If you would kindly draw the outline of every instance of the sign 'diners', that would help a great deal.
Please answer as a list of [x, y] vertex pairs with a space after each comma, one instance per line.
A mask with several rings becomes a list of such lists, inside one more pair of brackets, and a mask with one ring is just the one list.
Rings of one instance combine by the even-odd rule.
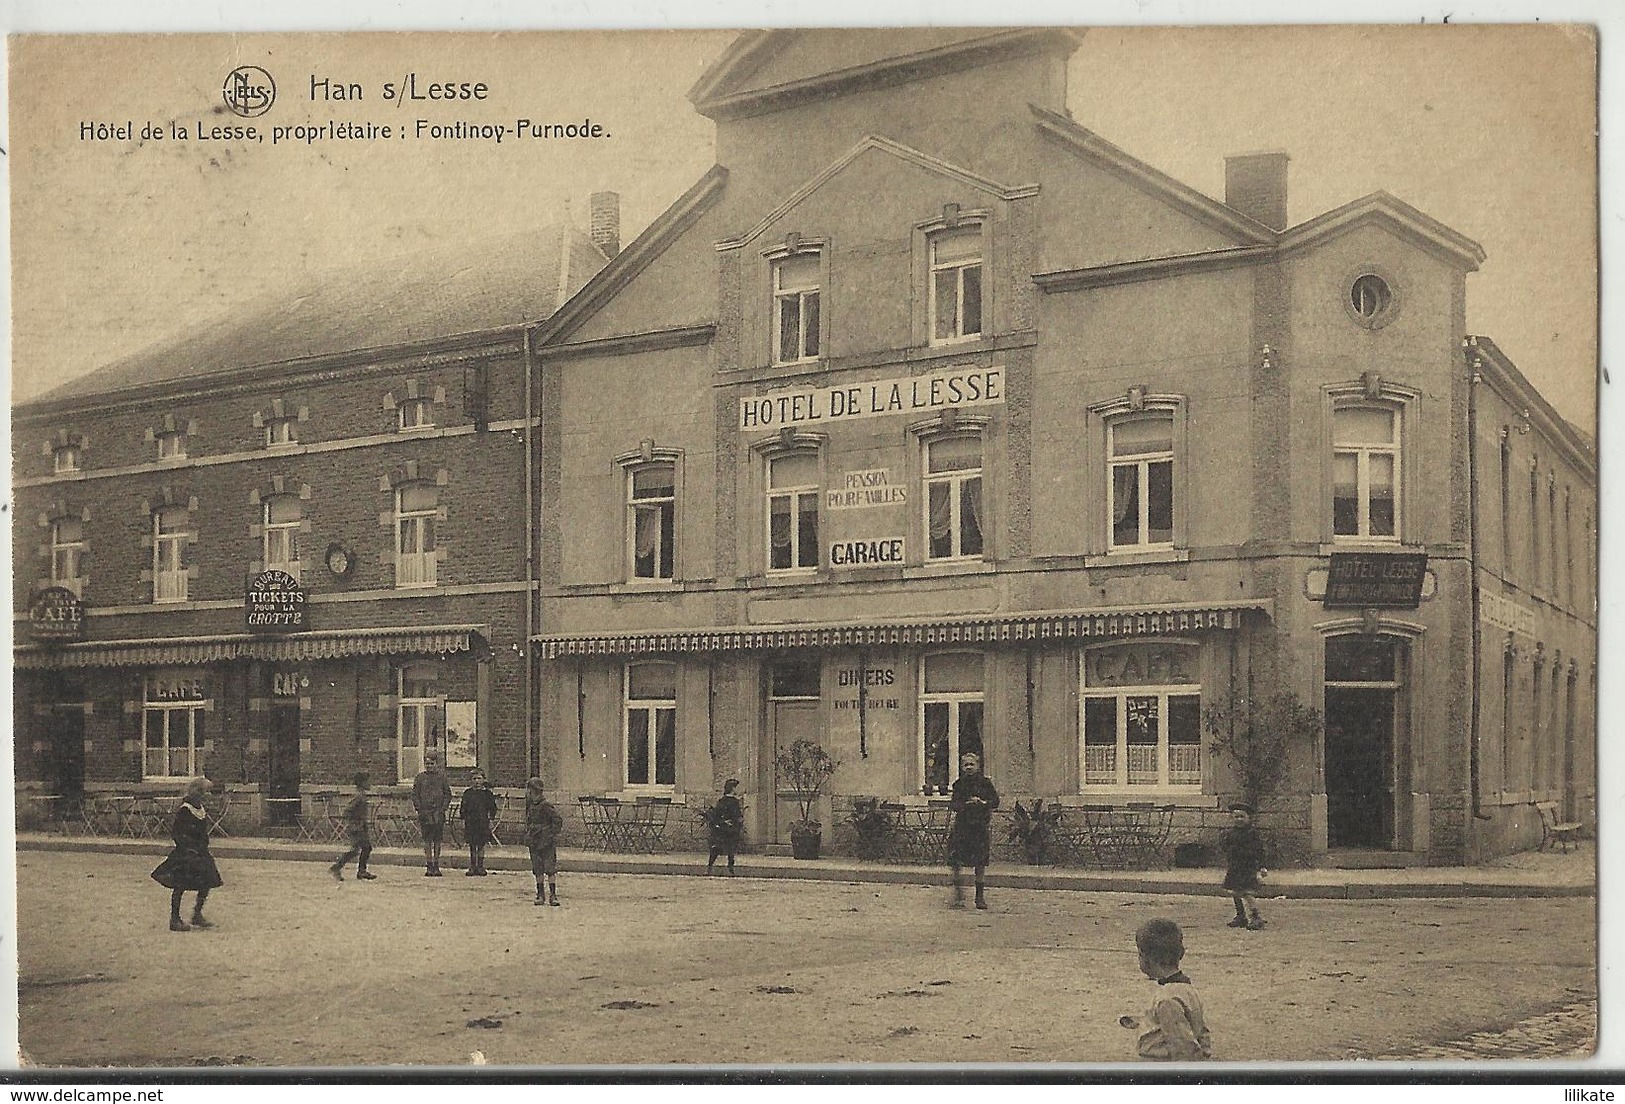
[[935, 374], [865, 382], [849, 386], [801, 389], [740, 398], [740, 429], [745, 431], [940, 409], [1005, 403], [1003, 367], [965, 367]]
[[249, 585], [245, 601], [246, 624], [251, 631], [270, 632], [298, 630], [305, 627], [305, 594], [297, 579], [279, 569], [259, 573]]

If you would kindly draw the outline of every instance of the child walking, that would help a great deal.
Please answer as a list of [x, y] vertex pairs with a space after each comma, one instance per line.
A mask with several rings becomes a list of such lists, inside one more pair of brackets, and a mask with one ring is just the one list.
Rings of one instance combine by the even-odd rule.
[[735, 856], [743, 835], [744, 815], [742, 804], [734, 792], [740, 783], [736, 777], [725, 781], [723, 795], [712, 808], [709, 819], [709, 854], [707, 866], [708, 874], [712, 872], [719, 855], [726, 854], [728, 874], [733, 875], [735, 871]]
[[556, 842], [563, 825], [563, 818], [545, 797], [545, 786], [542, 778], [534, 777], [527, 782], [525, 809], [526, 840], [530, 855], [532, 872], [536, 880], [536, 895], [533, 905], [544, 905], [544, 877], [548, 893], [545, 903], [555, 907], [560, 905], [556, 887], [557, 859]]
[[366, 772], [358, 772], [353, 777], [356, 793], [345, 806], [342, 814], [350, 847], [329, 869], [335, 880], [342, 882], [344, 866], [353, 858], [357, 858], [356, 879], [361, 880], [375, 880], [377, 876], [367, 870], [367, 866], [372, 848], [370, 836], [370, 813], [368, 795], [370, 779]]
[[1141, 971], [1158, 985], [1156, 997], [1144, 1018], [1126, 1015], [1119, 1018], [1120, 1026], [1141, 1031], [1137, 1045], [1138, 1056], [1145, 1059], [1172, 1061], [1192, 1061], [1212, 1057], [1211, 1037], [1206, 1025], [1201, 1001], [1190, 979], [1179, 969], [1184, 951], [1182, 931], [1174, 921], [1155, 918], [1142, 925], [1135, 933]]
[[1222, 886], [1232, 894], [1236, 916], [1227, 926], [1255, 930], [1264, 928], [1265, 924], [1256, 902], [1261, 877], [1267, 876], [1263, 841], [1253, 824], [1254, 809], [1243, 801], [1229, 805], [1233, 826], [1224, 832], [1220, 841], [1227, 860], [1227, 872]]
[[[198, 777], [189, 781], [185, 796], [176, 810], [172, 823], [173, 850], [150, 876], [171, 891], [170, 930], [184, 932], [193, 928], [206, 929], [215, 926], [204, 918], [202, 910], [211, 890], [222, 885], [223, 881], [209, 850], [208, 821], [203, 798], [210, 785], [208, 778]], [[189, 925], [180, 915], [183, 892], [194, 889], [196, 897]]]

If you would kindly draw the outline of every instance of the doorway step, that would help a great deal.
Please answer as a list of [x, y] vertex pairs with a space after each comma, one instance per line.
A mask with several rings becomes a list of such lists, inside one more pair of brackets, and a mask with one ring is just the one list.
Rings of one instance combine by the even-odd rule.
[[1422, 853], [1358, 849], [1331, 849], [1326, 854], [1325, 867], [1340, 869], [1394, 869], [1427, 866], [1426, 855]]

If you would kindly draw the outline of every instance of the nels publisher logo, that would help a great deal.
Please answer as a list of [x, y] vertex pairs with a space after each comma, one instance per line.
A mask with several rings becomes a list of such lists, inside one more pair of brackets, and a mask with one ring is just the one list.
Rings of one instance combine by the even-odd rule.
[[239, 117], [252, 118], [265, 114], [273, 105], [276, 95], [275, 83], [270, 74], [261, 67], [251, 66], [238, 66], [227, 75], [222, 90], [222, 95], [225, 106]]

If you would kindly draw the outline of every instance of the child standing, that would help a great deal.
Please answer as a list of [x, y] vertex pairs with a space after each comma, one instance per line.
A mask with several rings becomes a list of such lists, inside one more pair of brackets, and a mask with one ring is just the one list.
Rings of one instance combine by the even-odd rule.
[[1237, 915], [1227, 926], [1255, 930], [1264, 929], [1265, 923], [1256, 904], [1256, 894], [1260, 888], [1260, 879], [1268, 873], [1264, 866], [1264, 844], [1253, 824], [1254, 809], [1246, 803], [1238, 802], [1229, 805], [1233, 826], [1222, 834], [1221, 845], [1227, 859], [1227, 869], [1223, 887], [1231, 893]]
[[736, 777], [725, 781], [723, 795], [711, 810], [709, 818], [709, 852], [707, 872], [711, 874], [718, 856], [726, 853], [728, 874], [732, 875], [735, 871], [735, 855], [743, 835], [744, 817], [742, 804], [734, 792], [740, 783]]
[[953, 815], [947, 843], [948, 858], [952, 874], [952, 908], [964, 908], [961, 871], [964, 866], [973, 867], [974, 907], [984, 911], [989, 908], [985, 898], [984, 877], [990, 854], [991, 813], [999, 807], [1000, 797], [992, 782], [982, 773], [980, 757], [971, 751], [961, 756], [961, 775], [953, 782], [949, 807]]
[[370, 779], [366, 772], [359, 772], [354, 775], [356, 793], [345, 806], [342, 815], [350, 848], [328, 869], [336, 881], [343, 882], [343, 868], [353, 856], [358, 859], [356, 876], [358, 880], [375, 880], [377, 876], [366, 869], [372, 848], [370, 837], [370, 813], [368, 795]]
[[534, 905], [544, 905], [544, 876], [548, 892], [547, 905], [560, 906], [556, 888], [557, 857], [556, 842], [563, 825], [563, 818], [546, 799], [544, 781], [538, 777], [533, 777], [527, 783], [525, 806], [526, 839], [537, 889]]
[[466, 876], [486, 876], [485, 855], [486, 848], [494, 839], [493, 827], [499, 812], [496, 798], [483, 772], [476, 769], [472, 775], [472, 783], [461, 796], [459, 813], [464, 825], [465, 836], [470, 852], [470, 861]]
[[1153, 919], [1142, 925], [1135, 933], [1141, 971], [1158, 985], [1157, 995], [1145, 1017], [1121, 1016], [1118, 1022], [1125, 1028], [1141, 1030], [1137, 1046], [1140, 1058], [1170, 1061], [1191, 1061], [1209, 1058], [1212, 1052], [1211, 1037], [1206, 1025], [1201, 1001], [1191, 981], [1179, 968], [1184, 952], [1182, 932], [1177, 923], [1166, 919]]

